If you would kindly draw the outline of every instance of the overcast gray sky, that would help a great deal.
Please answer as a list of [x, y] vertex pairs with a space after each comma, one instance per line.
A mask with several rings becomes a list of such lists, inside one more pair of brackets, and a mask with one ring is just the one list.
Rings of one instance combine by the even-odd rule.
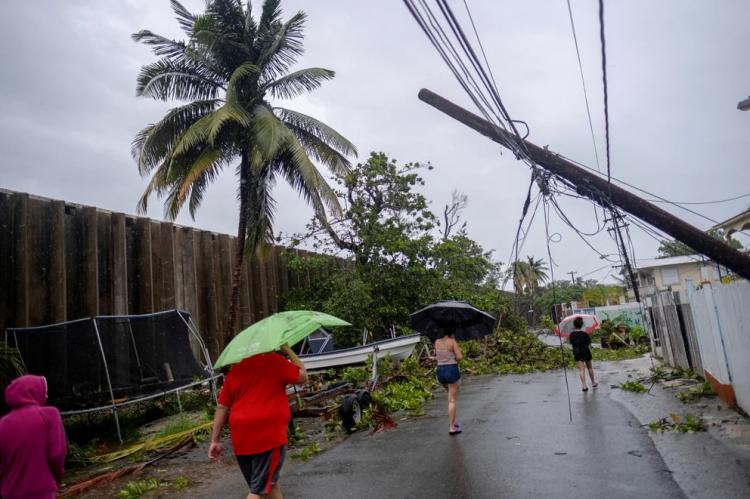
[[[137, 130], [159, 119], [170, 105], [135, 97], [135, 79], [140, 66], [155, 60], [147, 48], [130, 41], [130, 34], [144, 27], [171, 37], [182, 37], [166, 0], [68, 0], [64, 2], [6, 0], [0, 20], [0, 95], [0, 187], [131, 213], [145, 185], [128, 151]], [[606, 2], [606, 26], [613, 175], [674, 201], [718, 200], [750, 192], [750, 113], [736, 110], [737, 102], [750, 94], [749, 34], [750, 2], [738, 0], [704, 1], [632, 1]], [[472, 110], [468, 99], [400, 1], [286, 0], [283, 4], [286, 16], [302, 8], [309, 16], [303, 65], [326, 67], [337, 71], [337, 78], [314, 93], [286, 105], [308, 113], [332, 125], [356, 144], [364, 161], [371, 151], [383, 151], [401, 161], [430, 161], [436, 168], [427, 174], [427, 195], [438, 213], [456, 188], [470, 197], [465, 214], [471, 236], [507, 262], [528, 180], [529, 170], [498, 146], [417, 100], [417, 91], [425, 86]], [[592, 166], [595, 162], [565, 0], [469, 0], [505, 105], [513, 117], [530, 123], [532, 141]], [[572, 0], [599, 149], [604, 150], [604, 126], [596, 1]], [[234, 234], [236, 221], [235, 182], [229, 170], [210, 190], [195, 222], [182, 215], [179, 223]], [[606, 264], [553, 216], [551, 230], [563, 236], [552, 248], [556, 277], [563, 278], [572, 270], [582, 275]], [[287, 186], [278, 185], [276, 229], [287, 233], [301, 230], [312, 213]], [[589, 204], [573, 200], [561, 202], [571, 219], [585, 231], [597, 226]], [[691, 207], [721, 221], [747, 207], [750, 197], [735, 202]], [[543, 224], [538, 216], [522, 254], [547, 259]], [[655, 257], [657, 242], [633, 228], [636, 258]], [[606, 231], [590, 241], [605, 253], [617, 253]], [[666, 208], [704, 230], [713, 224], [673, 207]], [[161, 204], [153, 199], [149, 216], [161, 219]], [[603, 280], [610, 269], [604, 268], [587, 276]], [[204, 2], [191, 0], [184, 5], [199, 12]], [[456, 10], [463, 14], [463, 3], [454, 0]]]

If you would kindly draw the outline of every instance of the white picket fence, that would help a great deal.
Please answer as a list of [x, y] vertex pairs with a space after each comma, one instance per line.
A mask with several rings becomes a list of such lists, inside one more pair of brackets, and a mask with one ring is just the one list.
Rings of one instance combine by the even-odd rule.
[[733, 386], [738, 406], [750, 413], [750, 281], [743, 280], [726, 285], [714, 285], [704, 284], [701, 289], [694, 290], [692, 286], [688, 286], [688, 296], [704, 369], [708, 371], [719, 381]]

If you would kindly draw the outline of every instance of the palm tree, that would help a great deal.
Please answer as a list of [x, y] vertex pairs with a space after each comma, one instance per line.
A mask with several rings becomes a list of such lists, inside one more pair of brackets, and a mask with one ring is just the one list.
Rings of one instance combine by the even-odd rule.
[[526, 274], [525, 278], [527, 287], [531, 295], [533, 295], [540, 285], [548, 280], [548, 275], [546, 272], [548, 269], [543, 259], [535, 260], [532, 256], [527, 256], [526, 265]]
[[506, 273], [506, 283], [508, 279], [512, 279], [516, 294], [520, 295], [524, 294], [527, 284], [527, 276], [529, 272], [527, 261], [517, 260], [512, 262]]
[[548, 280], [548, 276], [546, 272], [548, 269], [543, 259], [535, 260], [532, 256], [527, 256], [526, 260], [517, 260], [512, 262], [506, 274], [506, 279], [513, 279], [514, 288], [517, 294], [524, 294], [528, 293], [533, 295], [540, 285]]
[[242, 268], [245, 256], [254, 253], [272, 240], [274, 204], [272, 190], [277, 177], [286, 180], [314, 209], [316, 215], [325, 223], [326, 208], [335, 214], [341, 213], [337, 198], [313, 161], [324, 164], [335, 175], [344, 175], [351, 169], [347, 156], [356, 155], [356, 149], [349, 141], [329, 126], [305, 114], [272, 105], [269, 99], [287, 99], [315, 89], [334, 76], [334, 72], [324, 68], [309, 68], [290, 72], [290, 67], [303, 52], [303, 29], [306, 16], [301, 10], [284, 23], [281, 19], [280, 0], [265, 0], [259, 20], [253, 17], [250, 2], [245, 6], [238, 0], [209, 0], [204, 13], [197, 15], [190, 12], [176, 0], [170, 0], [176, 19], [188, 39], [181, 41], [172, 40], [145, 29], [134, 34], [132, 39], [150, 46], [159, 59], [154, 63], [143, 66], [137, 79], [137, 95], [165, 101], [176, 100], [187, 102], [168, 111], [161, 121], [147, 126], [134, 138], [132, 151], [141, 175], [151, 178], [137, 206], [144, 213], [151, 193], [163, 198], [166, 218], [174, 219], [187, 202], [191, 216], [195, 216], [207, 188], [225, 168], [232, 166], [238, 181], [239, 214], [235, 262], [227, 325], [227, 339], [235, 332]]

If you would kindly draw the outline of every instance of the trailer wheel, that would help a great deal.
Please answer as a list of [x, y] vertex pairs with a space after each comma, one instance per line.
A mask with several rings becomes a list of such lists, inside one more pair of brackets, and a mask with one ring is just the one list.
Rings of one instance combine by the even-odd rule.
[[342, 421], [342, 425], [346, 430], [351, 432], [360, 421], [362, 416], [362, 410], [357, 395], [353, 394], [344, 395], [339, 411], [340, 416]]
[[371, 395], [369, 391], [364, 389], [360, 389], [355, 392], [358, 401], [361, 409], [362, 410], [369, 408], [372, 403], [372, 399]]

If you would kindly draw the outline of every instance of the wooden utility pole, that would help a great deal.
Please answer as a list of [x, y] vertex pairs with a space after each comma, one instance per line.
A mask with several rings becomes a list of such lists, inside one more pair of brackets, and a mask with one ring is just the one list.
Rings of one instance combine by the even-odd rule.
[[571, 275], [571, 281], [574, 286], [576, 284], [575, 279], [574, 277], [577, 272], [573, 271], [566, 273], [570, 275]]
[[498, 143], [512, 150], [514, 145], [522, 141], [531, 160], [546, 170], [567, 180], [575, 185], [578, 193], [591, 199], [607, 209], [614, 205], [659, 229], [743, 277], [750, 279], [750, 256], [742, 253], [647, 201], [577, 166], [551, 151], [519, 138], [427, 89], [421, 89], [418, 97], [423, 101]]

